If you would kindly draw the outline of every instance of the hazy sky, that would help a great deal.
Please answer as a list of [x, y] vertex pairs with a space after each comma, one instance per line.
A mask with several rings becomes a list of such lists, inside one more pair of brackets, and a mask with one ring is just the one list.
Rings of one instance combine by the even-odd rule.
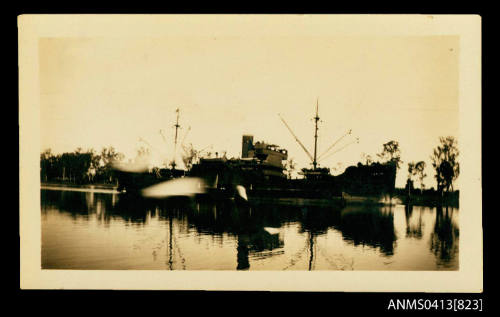
[[[344, 168], [361, 160], [362, 152], [376, 157], [385, 142], [396, 139], [400, 144], [404, 165], [398, 173], [397, 186], [404, 186], [408, 161], [424, 160], [428, 163], [426, 185], [436, 187], [429, 157], [440, 136], [458, 136], [458, 36], [403, 37], [267, 36], [246, 34], [241, 36], [189, 36], [146, 38], [42, 38], [39, 43], [41, 104], [41, 150], [51, 148], [54, 153], [73, 151], [78, 147], [99, 149], [111, 145], [128, 156], [133, 157], [142, 137], [157, 149], [152, 150], [154, 154], [172, 156], [175, 109], [180, 108], [181, 140], [191, 126], [185, 140], [186, 144], [192, 143], [197, 150], [211, 145], [212, 152], [228, 150], [228, 156], [240, 156], [242, 134], [253, 134], [255, 139], [284, 146], [300, 168], [309, 166], [308, 158], [279, 119], [279, 112], [309, 150], [313, 152], [313, 118], [318, 97], [320, 122], [319, 155], [348, 130], [352, 129], [353, 135], [337, 145], [337, 149], [358, 137], [360, 141], [320, 162], [320, 166], [335, 167], [341, 162]], [[168, 144], [161, 139], [160, 129], [164, 130]]]

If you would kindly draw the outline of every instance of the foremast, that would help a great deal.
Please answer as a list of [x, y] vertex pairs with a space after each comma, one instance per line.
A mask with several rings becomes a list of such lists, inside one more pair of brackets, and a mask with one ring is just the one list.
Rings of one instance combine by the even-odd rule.
[[178, 129], [180, 128], [179, 121], [179, 108], [177, 108], [176, 111], [177, 116], [176, 118], [176, 122], [174, 126], [175, 128], [174, 148], [174, 154], [172, 164], [172, 169], [175, 170], [176, 164], [177, 145], [178, 133]]
[[316, 170], [317, 166], [317, 147], [318, 129], [318, 122], [320, 119], [318, 115], [318, 110], [319, 98], [317, 99], [316, 114], [314, 118], [313, 118], [315, 122], [315, 126], [314, 145], [314, 156], [312, 164], [313, 164], [313, 170]]

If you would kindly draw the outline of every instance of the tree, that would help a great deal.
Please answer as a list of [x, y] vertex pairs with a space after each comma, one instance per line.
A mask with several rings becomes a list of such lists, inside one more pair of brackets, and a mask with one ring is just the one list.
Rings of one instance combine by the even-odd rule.
[[445, 189], [448, 192], [453, 189], [453, 184], [459, 175], [459, 164], [458, 160], [459, 152], [457, 145], [457, 140], [451, 136], [446, 137], [439, 137], [440, 143], [433, 151], [433, 155], [431, 157], [432, 164], [436, 172], [437, 190], [441, 195]]
[[92, 162], [92, 154], [83, 152], [81, 148], [78, 148], [75, 152], [67, 153], [63, 153], [60, 160], [62, 169], [62, 174], [63, 180], [67, 179], [71, 182], [78, 183], [84, 182], [87, 177], [87, 174]]
[[424, 179], [427, 175], [425, 174], [425, 170], [426, 164], [424, 161], [420, 161], [415, 164], [415, 174], [418, 178], [420, 185], [421, 190], [423, 191], [425, 188]]
[[47, 149], [43, 152], [41, 154], [41, 159], [44, 160], [48, 160], [52, 155], [50, 147], [49, 149]]
[[401, 159], [401, 152], [399, 148], [399, 143], [393, 140], [383, 144], [383, 149], [381, 153], [377, 154], [378, 157], [384, 162], [391, 162], [395, 164], [398, 169], [403, 162]]
[[412, 180], [413, 176], [415, 176], [416, 172], [416, 163], [412, 162], [409, 162], [408, 165], [408, 179]]
[[411, 193], [414, 187], [413, 184], [413, 176], [415, 176], [416, 172], [415, 166], [416, 168], [416, 163], [412, 162], [409, 162], [408, 165], [408, 174], [406, 188], [408, 196], [409, 198], [411, 195]]
[[114, 147], [111, 146], [107, 148], [105, 147], [102, 148], [100, 158], [105, 166], [109, 166], [115, 161], [119, 161], [123, 160], [124, 156], [122, 153], [117, 152], [114, 148]]
[[50, 176], [50, 175], [52, 168], [52, 158], [53, 156], [51, 152], [51, 149], [48, 149], [41, 153], [40, 160], [40, 174], [41, 180], [47, 181]]
[[106, 182], [113, 182], [113, 170], [112, 166], [114, 162], [121, 161], [124, 159], [124, 155], [122, 153], [118, 152], [111, 146], [107, 147], [103, 147], [99, 156], [99, 162], [98, 173], [101, 178]]
[[425, 174], [425, 169], [426, 165], [424, 161], [420, 161], [416, 163], [414, 162], [409, 162], [408, 165], [408, 179], [413, 182], [413, 178], [416, 176], [420, 184], [420, 188], [423, 190], [425, 186], [423, 182], [424, 178], [428, 175]]
[[49, 149], [41, 153], [40, 162], [41, 180], [46, 181], [69, 181], [75, 183], [86, 183], [95, 181], [97, 176], [106, 181], [112, 181], [112, 172], [111, 165], [114, 160], [122, 160], [124, 156], [120, 153], [116, 152], [113, 147], [102, 149], [101, 154], [96, 153], [96, 151], [92, 149], [85, 151], [78, 147], [74, 152], [68, 152], [57, 155], [53, 155]]
[[101, 155], [95, 150], [91, 148], [87, 152], [91, 154], [91, 167], [96, 169], [99, 167], [101, 159]]

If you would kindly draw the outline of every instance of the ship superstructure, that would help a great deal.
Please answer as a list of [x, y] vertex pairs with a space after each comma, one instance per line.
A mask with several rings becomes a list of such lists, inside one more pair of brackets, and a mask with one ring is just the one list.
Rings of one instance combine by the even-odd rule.
[[284, 171], [285, 167], [282, 161], [286, 161], [288, 157], [288, 151], [276, 145], [258, 141], [254, 144], [252, 135], [244, 135], [242, 142], [242, 156], [240, 162], [242, 169], [247, 171], [259, 169], [266, 179], [275, 178], [286, 178]]

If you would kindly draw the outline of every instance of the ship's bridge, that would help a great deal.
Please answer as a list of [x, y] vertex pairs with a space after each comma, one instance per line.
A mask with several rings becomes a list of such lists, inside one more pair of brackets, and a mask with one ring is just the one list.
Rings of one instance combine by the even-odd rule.
[[263, 142], [256, 142], [251, 150], [248, 151], [249, 157], [255, 157], [261, 160], [265, 163], [278, 167], [283, 167], [282, 162], [283, 160], [287, 160], [288, 156], [287, 150], [281, 148], [277, 145], [271, 144], [267, 144]]

